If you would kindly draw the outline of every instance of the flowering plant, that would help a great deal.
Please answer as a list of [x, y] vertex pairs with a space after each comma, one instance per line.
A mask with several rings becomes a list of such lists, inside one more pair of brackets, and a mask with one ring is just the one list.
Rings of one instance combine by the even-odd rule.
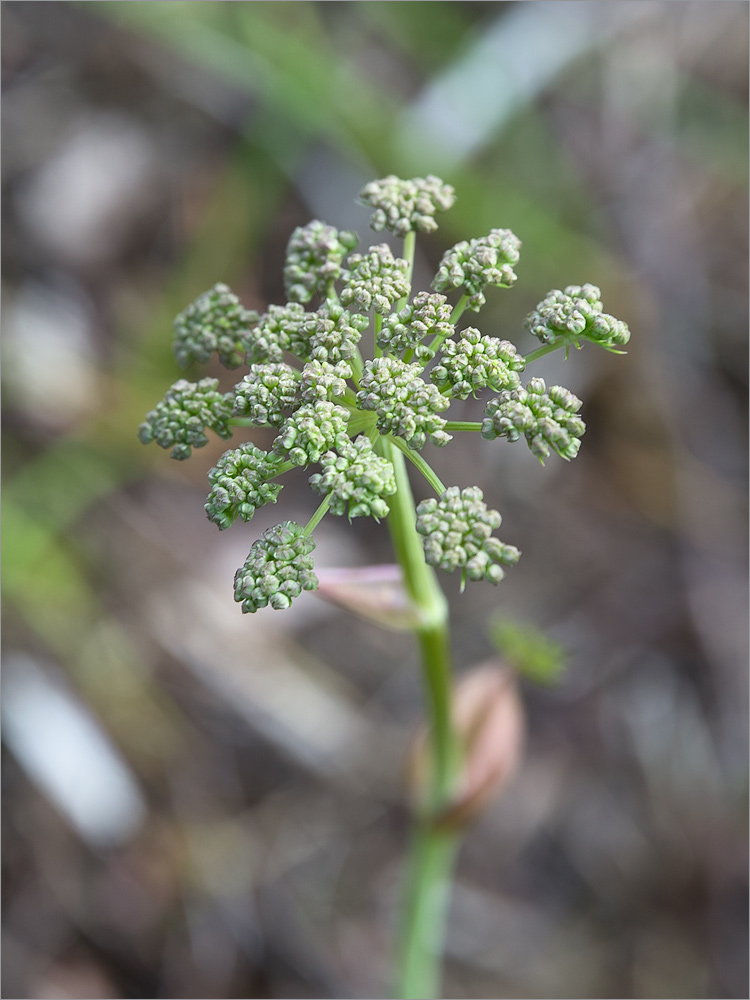
[[[521, 242], [509, 229], [492, 229], [488, 235], [458, 243], [444, 253], [430, 290], [411, 290], [416, 234], [436, 231], [436, 215], [453, 207], [454, 189], [435, 176], [405, 180], [390, 176], [364, 186], [359, 199], [373, 210], [371, 226], [404, 239], [401, 257], [384, 242], [354, 253], [358, 237], [316, 220], [294, 231], [288, 243], [284, 276], [287, 304], [269, 306], [264, 315], [247, 309], [223, 283], [202, 294], [175, 319], [175, 352], [179, 363], [205, 362], [215, 353], [226, 368], [248, 367], [232, 392], [220, 393], [217, 379], [177, 380], [139, 427], [141, 442], [155, 442], [180, 461], [208, 442], [207, 429], [226, 439], [240, 428], [269, 427], [278, 432], [268, 452], [245, 440], [226, 451], [210, 471], [205, 513], [223, 531], [239, 519], [249, 521], [260, 506], [278, 501], [284, 474], [294, 468], [316, 466], [308, 482], [322, 500], [305, 525], [287, 520], [264, 531], [235, 575], [234, 596], [244, 612], [284, 608], [320, 584], [314, 568], [314, 529], [326, 514], [387, 521], [409, 606], [405, 620], [419, 641], [431, 724], [424, 792], [417, 804], [412, 869], [408, 887], [399, 990], [403, 997], [432, 995], [438, 988], [439, 959], [451, 865], [460, 825], [455, 818], [472, 810], [455, 808], [472, 768], [472, 746], [483, 744], [459, 722], [452, 687], [447, 605], [433, 569], [460, 573], [462, 590], [468, 580], [499, 583], [521, 555], [516, 547], [497, 538], [501, 514], [488, 507], [478, 486], [444, 485], [421, 453], [427, 441], [444, 448], [457, 433], [478, 432], [486, 440], [524, 441], [542, 463], [553, 453], [567, 461], [577, 456], [585, 429], [579, 399], [563, 386], [548, 386], [540, 376], [524, 380], [528, 366], [554, 350], [591, 342], [617, 353], [630, 337], [626, 324], [603, 312], [600, 290], [589, 283], [551, 291], [527, 318], [524, 326], [542, 345], [523, 356], [512, 343], [460, 324], [465, 311], [479, 312], [491, 287], [509, 288], [516, 282]], [[488, 393], [482, 422], [449, 420], [452, 401]], [[406, 463], [420, 472], [431, 494], [415, 506]], [[370, 330], [373, 357], [365, 357], [362, 347]]]

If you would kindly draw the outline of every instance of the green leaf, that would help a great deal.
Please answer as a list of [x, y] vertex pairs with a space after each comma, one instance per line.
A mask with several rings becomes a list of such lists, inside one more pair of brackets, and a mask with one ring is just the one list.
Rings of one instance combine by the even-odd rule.
[[510, 621], [497, 617], [491, 621], [489, 631], [491, 641], [513, 669], [522, 676], [538, 684], [550, 685], [559, 682], [565, 666], [566, 654], [561, 646], [548, 638], [534, 625]]

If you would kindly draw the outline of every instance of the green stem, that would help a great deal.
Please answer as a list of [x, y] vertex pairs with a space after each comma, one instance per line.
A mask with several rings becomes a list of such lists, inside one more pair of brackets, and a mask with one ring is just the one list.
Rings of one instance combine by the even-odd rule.
[[422, 653], [422, 662], [432, 724], [433, 773], [432, 777], [431, 804], [436, 809], [445, 804], [449, 797], [455, 753], [450, 709], [451, 687], [451, 659], [449, 641], [447, 603], [432, 568], [425, 561], [422, 539], [416, 529], [416, 510], [403, 454], [389, 439], [383, 439], [384, 450], [394, 467], [397, 489], [390, 501], [389, 526], [398, 562], [402, 570], [407, 591], [417, 613], [418, 622], [415, 629]]
[[406, 468], [404, 457], [392, 438], [382, 438], [382, 445], [385, 455], [393, 464], [397, 486], [397, 490], [390, 501], [391, 512], [388, 523], [398, 561], [403, 572], [407, 591], [425, 627], [431, 627], [437, 623], [444, 627], [447, 621], [447, 605], [432, 568], [426, 565], [421, 537], [416, 530], [416, 514], [413, 496]]
[[354, 379], [358, 386], [362, 376], [364, 363], [360, 349], [356, 348], [355, 354], [350, 360], [352, 370]]
[[284, 474], [292, 469], [297, 467], [294, 462], [288, 461], [278, 466], [271, 476], [268, 478], [272, 479]]
[[256, 421], [251, 418], [235, 417], [230, 417], [228, 421], [229, 425], [235, 427], [258, 427], [264, 425], [259, 425]]
[[[416, 240], [416, 234], [414, 230], [410, 230], [404, 238], [402, 258], [408, 262], [408, 269], [405, 276], [410, 287], [412, 279]], [[395, 310], [397, 312], [405, 306], [408, 300], [410, 292], [396, 303]]]
[[330, 501], [330, 493], [323, 500], [317, 509], [308, 521], [303, 530], [303, 535], [309, 536], [321, 520], [328, 510]]
[[470, 297], [467, 293], [464, 293], [454, 307], [450, 317], [450, 324], [455, 325], [459, 320], [465, 310]]
[[455, 432], [479, 432], [482, 428], [482, 422], [466, 421], [447, 421], [443, 429], [448, 433]]
[[416, 512], [404, 456], [394, 438], [383, 438], [380, 445], [395, 469], [397, 490], [390, 502], [389, 527], [406, 588], [419, 620], [414, 630], [419, 643], [430, 721], [428, 745], [431, 763], [430, 784], [423, 818], [419, 819], [414, 832], [406, 894], [398, 986], [398, 996], [402, 998], [432, 998], [439, 993], [440, 964], [449, 896], [452, 865], [458, 838], [432, 826], [428, 818], [435, 815], [450, 801], [456, 770], [458, 750], [451, 719], [451, 662], [447, 603], [432, 569], [426, 564], [421, 538], [416, 530]]
[[412, 463], [422, 474], [438, 495], [442, 495], [446, 488], [435, 472], [422, 456], [409, 447], [403, 440], [397, 437], [390, 437], [389, 439]]
[[[462, 315], [465, 309], [469, 299], [469, 295], [464, 293], [453, 309], [450, 318], [450, 325], [455, 326]], [[439, 334], [435, 336], [428, 346], [433, 356], [444, 342], [451, 334]]]
[[379, 313], [375, 313], [374, 320], [374, 357], [382, 357], [382, 351], [378, 343], [378, 338], [382, 328], [383, 316]]
[[398, 996], [403, 1000], [423, 1000], [439, 996], [441, 956], [450, 897], [451, 877], [458, 846], [458, 837], [454, 832], [446, 831], [439, 832], [420, 824], [413, 830], [404, 917], [404, 934], [401, 958], [401, 974]]
[[347, 425], [347, 433], [352, 437], [359, 433], [368, 432], [375, 426], [377, 418], [375, 413], [371, 411], [353, 410]]
[[552, 343], [544, 345], [524, 356], [524, 360], [527, 365], [532, 362], [553, 352], [564, 346], [565, 346], [565, 341], [561, 339]]

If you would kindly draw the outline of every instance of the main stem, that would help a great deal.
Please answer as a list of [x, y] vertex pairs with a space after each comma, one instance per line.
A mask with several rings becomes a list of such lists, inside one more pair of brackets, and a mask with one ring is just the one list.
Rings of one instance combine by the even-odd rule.
[[457, 846], [456, 834], [437, 829], [431, 820], [450, 799], [457, 763], [457, 748], [451, 721], [451, 662], [447, 603], [431, 568], [425, 562], [421, 539], [416, 530], [416, 512], [404, 456], [391, 442], [382, 439], [382, 445], [395, 470], [397, 490], [392, 499], [388, 523], [408, 594], [418, 616], [414, 630], [419, 644], [431, 726], [429, 734], [430, 785], [423, 814], [416, 819], [412, 837], [403, 921], [397, 996], [403, 1000], [427, 1000], [439, 994], [441, 958], [450, 892], [451, 873]]
[[453, 867], [458, 848], [458, 836], [455, 832], [436, 830], [421, 823], [413, 830], [406, 887], [397, 996], [403, 1000], [433, 1000], [441, 995], [441, 977], [442, 953], [450, 898]]

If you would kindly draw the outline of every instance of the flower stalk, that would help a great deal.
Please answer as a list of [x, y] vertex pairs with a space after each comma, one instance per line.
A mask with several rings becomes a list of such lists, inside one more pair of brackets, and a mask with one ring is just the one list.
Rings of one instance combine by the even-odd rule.
[[451, 876], [460, 838], [456, 832], [441, 829], [435, 820], [451, 800], [459, 759], [458, 747], [451, 721], [451, 697], [452, 671], [447, 603], [432, 568], [425, 561], [421, 540], [415, 529], [416, 512], [403, 454], [393, 440], [383, 443], [396, 471], [397, 491], [388, 521], [393, 544], [409, 596], [417, 612], [414, 633], [418, 642], [430, 726], [428, 739], [430, 770], [426, 799], [422, 812], [415, 817], [408, 860], [398, 963], [398, 976], [395, 995], [401, 999], [440, 996], [441, 958], [450, 898]]

